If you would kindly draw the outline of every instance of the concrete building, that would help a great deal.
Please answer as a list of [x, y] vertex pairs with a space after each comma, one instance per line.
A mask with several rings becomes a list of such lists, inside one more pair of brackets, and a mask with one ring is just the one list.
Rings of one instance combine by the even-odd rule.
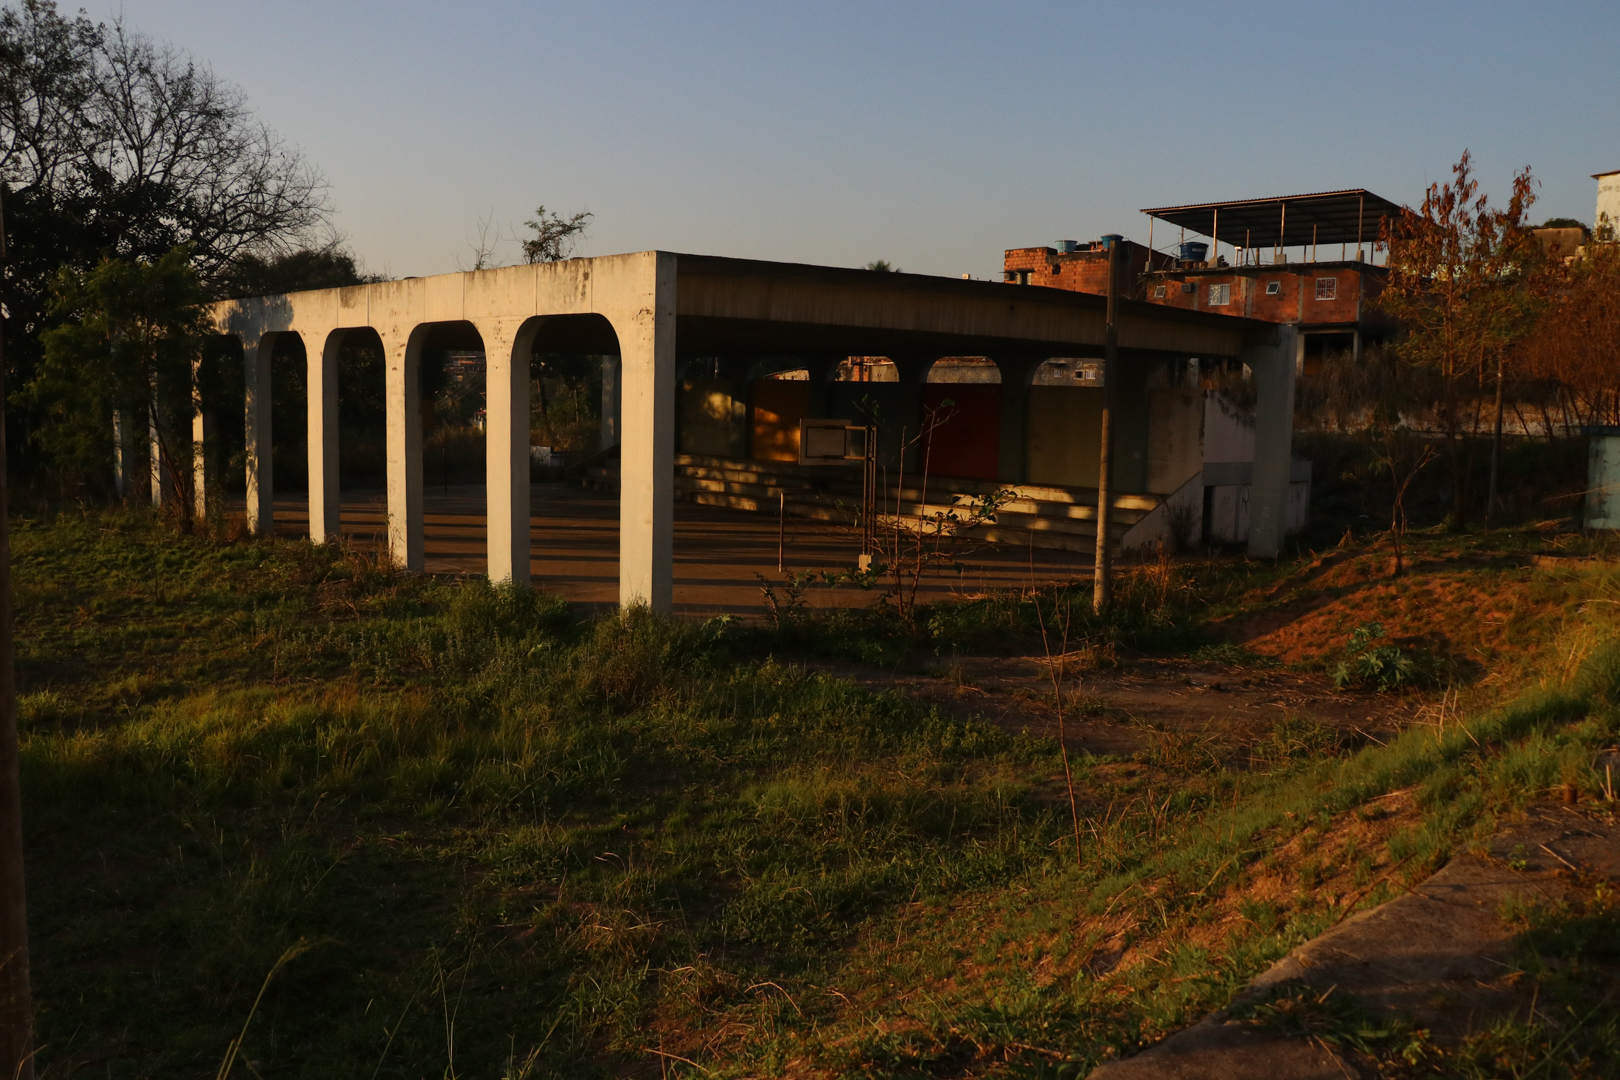
[[1598, 184], [1594, 222], [1594, 232], [1599, 239], [1610, 240], [1620, 238], [1620, 169], [1592, 175]]
[[[747, 451], [773, 453], [770, 438], [797, 438], [807, 422], [883, 412], [891, 428], [914, 431], [929, 400], [972, 401], [977, 418], [948, 432], [964, 477], [930, 490], [929, 500], [971, 497], [975, 484], [1010, 485], [1030, 510], [1031, 537], [1041, 522], [1095, 517], [1096, 386], [1080, 385], [1105, 354], [1105, 301], [1096, 295], [1048, 288], [1012, 291], [999, 283], [653, 252], [643, 252], [222, 302], [212, 310], [218, 331], [240, 343], [244, 368], [248, 524], [262, 534], [272, 527], [270, 364], [307, 363], [310, 537], [318, 543], [338, 536], [337, 351], [347, 334], [375, 335], [386, 355], [388, 545], [397, 565], [418, 570], [423, 564], [421, 357], [459, 348], [483, 353], [486, 368], [488, 572], [492, 580], [528, 581], [530, 570], [530, 363], [540, 353], [616, 356], [603, 395], [619, 402], [613, 420], [620, 498], [620, 600], [671, 608], [673, 507], [679, 464], [687, 470], [751, 466]], [[1299, 341], [1295, 327], [1126, 300], [1120, 306], [1114, 387], [1118, 505], [1135, 509], [1138, 537], [1201, 513], [1202, 472], [1215, 464], [1248, 493], [1248, 547], [1257, 556], [1279, 553], [1300, 465], [1291, 459], [1292, 410]], [[1213, 462], [1203, 452], [1207, 406], [1187, 375], [1205, 361], [1243, 362], [1256, 374], [1257, 414], [1236, 433], [1244, 461]], [[781, 469], [807, 469], [811, 487], [847, 466], [781, 463]], [[746, 483], [719, 479], [718, 494]], [[897, 441], [885, 450], [899, 469]]]

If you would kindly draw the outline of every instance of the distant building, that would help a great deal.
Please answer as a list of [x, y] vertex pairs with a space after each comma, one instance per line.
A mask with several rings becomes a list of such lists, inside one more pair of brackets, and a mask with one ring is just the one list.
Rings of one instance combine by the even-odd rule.
[[1620, 229], [1620, 170], [1616, 170], [1592, 175], [1598, 182], [1594, 228], [1600, 239], [1612, 240], [1616, 238], [1615, 232]]
[[[1009, 283], [1050, 287], [1102, 295], [1106, 295], [1109, 246], [1115, 238], [1105, 237], [1094, 242], [1061, 241], [1057, 247], [1037, 247], [1010, 249], [1004, 252], [1003, 280]], [[1123, 281], [1134, 281], [1150, 269], [1161, 270], [1171, 267], [1175, 261], [1170, 255], [1155, 252], [1150, 260], [1149, 248], [1121, 238], [1124, 249]]]
[[1551, 260], [1569, 265], [1584, 255], [1585, 231], [1579, 227], [1555, 227], [1551, 228], [1539, 228], [1531, 230], [1541, 245], [1547, 257]]
[[[1142, 245], [1111, 236], [1085, 245], [1066, 240], [1057, 247], [1008, 249], [1004, 254], [1004, 281], [1105, 294], [1109, 246], [1116, 242], [1124, 244], [1124, 286], [1133, 297], [1168, 306], [1301, 325], [1302, 361], [1307, 365], [1331, 349], [1360, 354], [1364, 343], [1392, 337], [1397, 326], [1368, 306], [1387, 282], [1387, 269], [1371, 260], [1381, 220], [1399, 212], [1399, 206], [1361, 188], [1343, 191], [1146, 209], [1150, 219], [1181, 231], [1170, 252]], [[1221, 252], [1227, 244], [1232, 258]]]

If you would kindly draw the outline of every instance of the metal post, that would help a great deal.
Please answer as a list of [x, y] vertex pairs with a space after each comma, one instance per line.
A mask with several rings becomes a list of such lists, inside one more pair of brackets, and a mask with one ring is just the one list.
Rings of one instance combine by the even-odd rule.
[[1219, 246], [1218, 231], [1218, 207], [1213, 211], [1212, 228], [1212, 246], [1210, 262], [1210, 266], [1215, 266], [1218, 261], [1218, 250]]
[[1113, 242], [1110, 249], [1107, 297], [1104, 369], [1104, 398], [1100, 424], [1099, 466], [1097, 500], [1093, 607], [1100, 614], [1108, 605], [1111, 598], [1111, 539], [1110, 535], [1112, 490], [1111, 475], [1111, 421], [1117, 383], [1117, 302], [1119, 270], [1118, 242]]
[[785, 490], [779, 493], [779, 503], [778, 568], [779, 572], [785, 572]]
[[1358, 198], [1358, 220], [1357, 243], [1357, 262], [1362, 261], [1362, 244], [1364, 213], [1364, 195]]
[[[33, 1036], [21, 812], [21, 795], [13, 649], [9, 547], [9, 515], [5, 449], [3, 333], [0, 333], [0, 1075], [20, 1080], [33, 1080]], [[0, 261], [5, 255], [4, 226], [0, 220]]]

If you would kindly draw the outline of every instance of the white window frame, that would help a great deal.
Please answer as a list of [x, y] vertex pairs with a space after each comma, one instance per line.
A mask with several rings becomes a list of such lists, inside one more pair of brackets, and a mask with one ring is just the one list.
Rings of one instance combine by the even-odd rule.
[[1229, 306], [1231, 302], [1231, 284], [1210, 284], [1208, 295], [1208, 307]]
[[1329, 301], [1336, 300], [1337, 277], [1322, 277], [1315, 279], [1315, 292], [1314, 299], [1318, 301]]
[[1271, 296], [1280, 295], [1281, 289], [1281, 280], [1274, 280], [1266, 283], [1266, 295]]

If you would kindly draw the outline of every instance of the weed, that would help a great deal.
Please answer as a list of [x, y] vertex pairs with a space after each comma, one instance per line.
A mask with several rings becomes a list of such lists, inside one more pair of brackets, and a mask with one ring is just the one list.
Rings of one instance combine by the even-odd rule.
[[1340, 732], [1314, 719], [1290, 714], [1275, 723], [1269, 732], [1251, 746], [1251, 756], [1259, 762], [1273, 766], [1284, 765], [1297, 760], [1322, 757], [1338, 749], [1341, 743]]
[[1428, 654], [1412, 655], [1393, 643], [1377, 644], [1385, 636], [1382, 623], [1370, 622], [1357, 627], [1348, 638], [1342, 659], [1331, 669], [1331, 678], [1339, 689], [1361, 688], [1389, 692], [1409, 687], [1433, 684], [1436, 678], [1437, 666]]
[[[544, 592], [399, 573], [366, 556], [290, 543], [175, 535], [138, 512], [22, 522], [14, 533], [23, 765], [42, 1042], [57, 1063], [95, 1059], [117, 1075], [182, 1075], [215, 1071], [228, 1047], [266, 1075], [441, 1075], [598, 1076], [653, 1066], [736, 1075], [805, 1072], [1078, 1075], [1219, 1007], [1286, 950], [1418, 875], [1522, 802], [1572, 783], [1581, 797], [1600, 797], [1605, 777], [1591, 763], [1620, 736], [1608, 625], [1579, 612], [1547, 682], [1371, 746], [1352, 745], [1291, 717], [1261, 739], [1272, 771], [1249, 770], [1220, 733], [1155, 733], [1144, 762], [1071, 755], [1072, 811], [1057, 745], [946, 716], [895, 692], [873, 695], [785, 660], [796, 653], [841, 655], [874, 664], [1038, 647], [1037, 603], [1026, 590], [931, 606], [909, 625], [890, 610], [806, 611], [780, 627], [678, 622], [639, 609], [588, 622]], [[1072, 639], [1128, 652], [1202, 645], [1198, 621], [1247, 577], [1163, 564], [1122, 573], [1114, 606], [1100, 618], [1072, 603]], [[1607, 970], [1600, 911], [1543, 916], [1528, 937], [1550, 974]], [[1606, 1020], [1550, 1015], [1529, 1033], [1504, 1030], [1498, 1049], [1537, 1039], [1601, 1058]], [[281, 969], [250, 1011], [285, 943], [301, 938], [324, 943]], [[1050, 586], [1038, 598], [1049, 619], [1076, 587]], [[1347, 825], [1368, 836], [1356, 849], [1337, 842]], [[1078, 819], [1085, 861], [1071, 854]]]
[[1259, 999], [1241, 1004], [1228, 1011], [1231, 1018], [1280, 1035], [1310, 1039], [1332, 1048], [1355, 1051], [1373, 1056], [1399, 1058], [1413, 1064], [1422, 1059], [1426, 1049], [1426, 1034], [1400, 1018], [1377, 1016], [1353, 995], [1329, 986], [1324, 992], [1294, 981], [1271, 986]]
[[1258, 654], [1241, 645], [1231, 642], [1220, 642], [1199, 646], [1190, 653], [1191, 659], [1196, 661], [1246, 667], [1274, 667], [1278, 662], [1273, 658]]

